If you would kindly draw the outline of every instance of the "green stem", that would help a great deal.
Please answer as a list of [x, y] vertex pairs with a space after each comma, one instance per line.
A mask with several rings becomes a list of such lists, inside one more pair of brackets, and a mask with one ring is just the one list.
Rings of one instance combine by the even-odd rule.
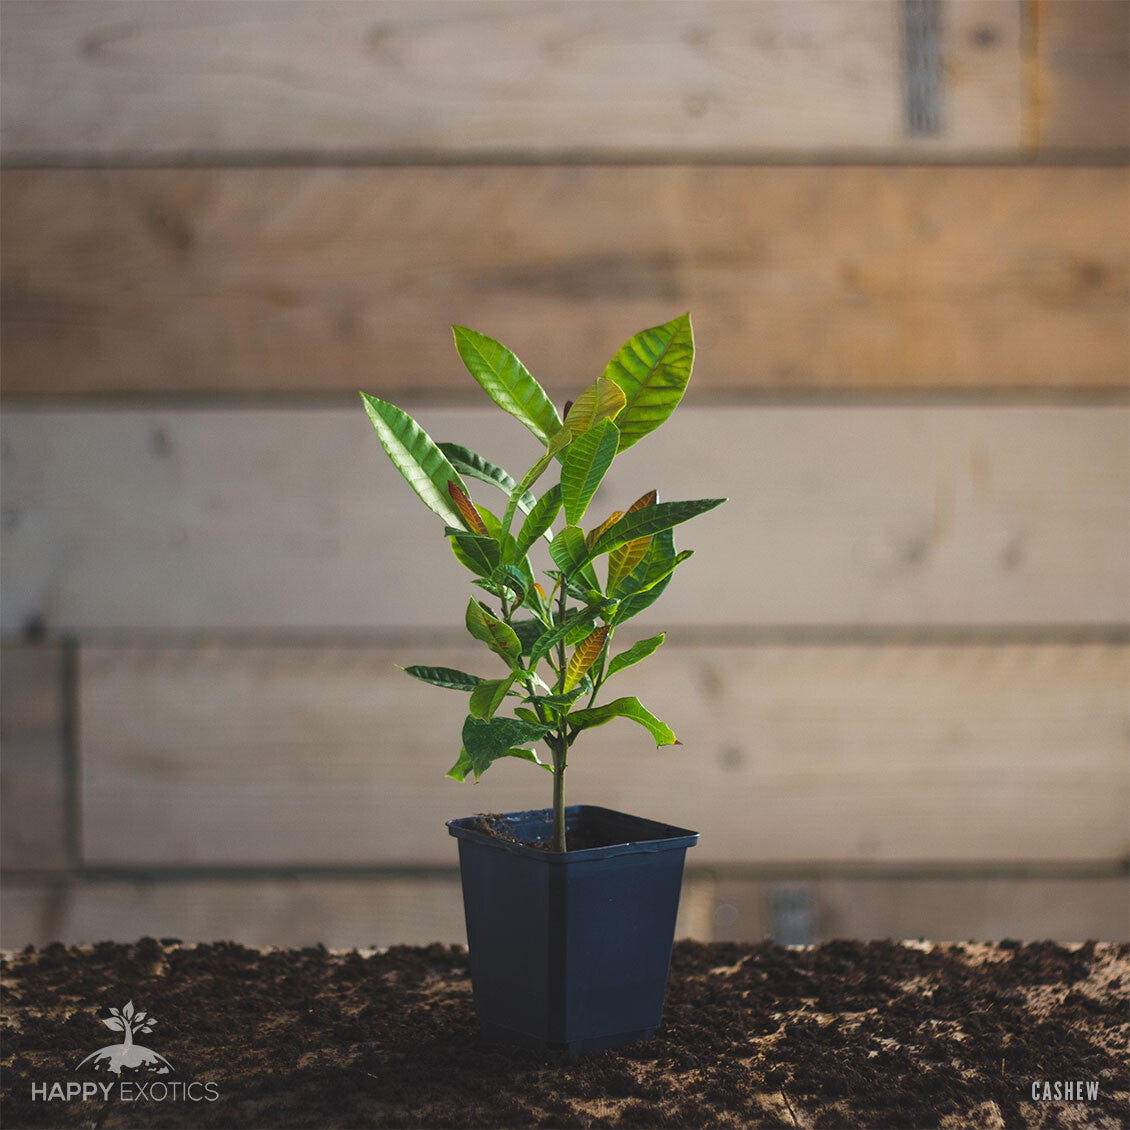
[[[568, 746], [567, 726], [563, 721], [560, 727], [554, 752], [554, 783], [553, 796], [554, 850], [562, 852], [567, 851], [565, 823], [564, 780]], [[561, 694], [564, 690], [564, 674], [566, 667], [565, 644], [563, 639], [557, 644], [559, 677], [555, 692]], [[558, 624], [563, 623], [567, 612], [567, 595], [562, 582], [558, 594]]]
[[566, 765], [564, 748], [560, 753], [554, 753], [553, 802], [553, 817], [554, 851], [567, 852], [565, 821], [564, 779]]

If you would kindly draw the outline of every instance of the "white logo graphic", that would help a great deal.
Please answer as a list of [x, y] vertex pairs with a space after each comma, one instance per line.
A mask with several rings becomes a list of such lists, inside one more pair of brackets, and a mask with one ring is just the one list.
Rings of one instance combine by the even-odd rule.
[[157, 1021], [143, 1011], [135, 1011], [132, 1000], [120, 1011], [116, 1008], [110, 1009], [112, 1015], [108, 1018], [102, 1018], [102, 1022], [110, 1029], [123, 1032], [124, 1038], [120, 1044], [106, 1046], [88, 1056], [76, 1067], [75, 1072], [87, 1066], [96, 1071], [107, 1071], [120, 1076], [123, 1067], [134, 1070], [142, 1069], [149, 1074], [168, 1074], [174, 1069], [163, 1056], [134, 1042], [134, 1034], [150, 1033]]

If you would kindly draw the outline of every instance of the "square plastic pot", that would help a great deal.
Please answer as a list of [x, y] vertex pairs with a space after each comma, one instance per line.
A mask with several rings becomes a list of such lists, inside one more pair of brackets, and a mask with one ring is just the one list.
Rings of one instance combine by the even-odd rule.
[[[592, 1051], [651, 1038], [661, 1019], [686, 851], [698, 841], [698, 833], [599, 807], [578, 805], [566, 808], [567, 838], [596, 839], [605, 846], [556, 853], [483, 832], [477, 816], [448, 821], [449, 833], [457, 838], [475, 1008], [481, 1028], [487, 1037], [528, 1047]], [[552, 811], [546, 809], [504, 814], [496, 820], [518, 840], [552, 843]]]

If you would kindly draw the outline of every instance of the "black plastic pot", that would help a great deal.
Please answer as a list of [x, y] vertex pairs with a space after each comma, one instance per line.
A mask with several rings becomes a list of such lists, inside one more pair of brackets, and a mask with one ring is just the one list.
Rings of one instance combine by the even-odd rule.
[[[476, 1013], [485, 1036], [524, 1046], [593, 1051], [652, 1037], [661, 1019], [686, 850], [698, 842], [698, 833], [592, 805], [566, 808], [567, 838], [606, 845], [556, 853], [484, 832], [477, 816], [447, 822], [450, 834], [458, 838], [467, 934]], [[552, 843], [552, 811], [548, 809], [504, 814], [493, 819], [494, 827], [522, 841]]]

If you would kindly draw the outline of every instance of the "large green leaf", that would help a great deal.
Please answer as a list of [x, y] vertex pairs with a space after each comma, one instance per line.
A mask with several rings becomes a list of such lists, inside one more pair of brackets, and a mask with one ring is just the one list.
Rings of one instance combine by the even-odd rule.
[[466, 611], [465, 621], [468, 632], [476, 639], [484, 643], [512, 666], [517, 665], [520, 660], [522, 648], [520, 641], [511, 627], [486, 611], [476, 599], [471, 598]]
[[649, 730], [658, 746], [679, 744], [672, 730], [643, 707], [636, 697], [624, 697], [601, 706], [572, 712], [567, 720], [571, 726], [578, 729], [583, 729], [602, 725], [614, 718], [621, 717], [629, 718]]
[[549, 547], [551, 556], [566, 577], [579, 576], [589, 588], [599, 591], [599, 583], [594, 570], [589, 562], [584, 533], [579, 527], [570, 525], [560, 531], [554, 538]]
[[537, 502], [530, 511], [518, 535], [516, 553], [519, 558], [525, 557], [529, 550], [539, 537], [546, 536], [552, 540], [552, 534], [549, 528], [563, 505], [560, 484], [553, 484]]
[[489, 577], [500, 563], [500, 551], [498, 543], [494, 538], [483, 535], [467, 533], [452, 527], [446, 527], [444, 532], [451, 539], [452, 549], [457, 560], [478, 577]]
[[609, 363], [603, 375], [617, 384], [626, 396], [626, 404], [616, 419], [621, 432], [620, 450], [626, 449], [657, 428], [670, 416], [681, 399], [691, 374], [694, 356], [693, 336], [689, 314], [685, 314], [663, 325], [644, 330], [632, 337]]
[[496, 404], [521, 422], [546, 444], [562, 428], [562, 422], [556, 409], [542, 388], [513, 353], [499, 342], [467, 327], [452, 326], [457, 349], [469, 371]]
[[392, 404], [361, 392], [365, 408], [375, 428], [381, 443], [393, 464], [425, 504], [451, 527], [464, 528], [465, 522], [448, 493], [448, 483], [453, 481], [466, 493], [465, 485], [456, 470], [420, 425], [406, 413]]
[[[473, 772], [476, 782], [481, 776], [481, 771], [475, 772], [472, 762], [465, 748], [461, 750], [459, 758], [445, 776], [462, 783], [466, 779], [467, 772]], [[550, 772], [554, 771], [552, 765], [541, 762], [533, 750], [516, 748], [507, 750], [499, 757], [514, 757], [523, 759], [538, 765]]]
[[513, 747], [527, 745], [539, 740], [552, 729], [551, 725], [525, 721], [517, 718], [495, 717], [488, 721], [468, 715], [464, 723], [462, 733], [463, 745], [477, 779], [492, 762], [502, 756], [506, 756]]
[[571, 526], [579, 525], [588, 505], [612, 463], [618, 447], [619, 434], [616, 424], [610, 419], [604, 419], [574, 440], [568, 449], [563, 462], [560, 481], [561, 493], [567, 521]]
[[727, 500], [723, 498], [658, 503], [637, 511], [627, 513], [597, 539], [588, 554], [590, 560], [632, 540], [664, 531], [716, 507]]
[[450, 668], [434, 666], [416, 665], [401, 669], [414, 678], [434, 686], [463, 691], [474, 691], [476, 687], [485, 682], [483, 678]]
[[[502, 468], [490, 462], [477, 453], [461, 445], [447, 442], [436, 444], [452, 465], [461, 475], [495, 485], [509, 496], [518, 482]], [[518, 501], [517, 505], [524, 513], [528, 513], [534, 506], [536, 501], [532, 493], [527, 492]]]
[[509, 692], [518, 674], [517, 672], [512, 672], [507, 678], [484, 681], [471, 692], [469, 703], [469, 711], [472, 716], [489, 721], [502, 703]]
[[605, 678], [609, 678], [618, 672], [639, 662], [651, 655], [662, 645], [665, 639], [665, 633], [661, 633], [656, 636], [638, 642], [623, 652], [613, 657], [609, 663], [606, 671]]

